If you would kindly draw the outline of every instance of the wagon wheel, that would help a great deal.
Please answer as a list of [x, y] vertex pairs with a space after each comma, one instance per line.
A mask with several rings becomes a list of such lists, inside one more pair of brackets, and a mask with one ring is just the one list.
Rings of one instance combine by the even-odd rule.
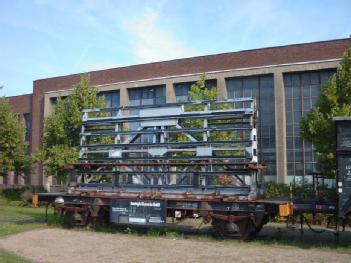
[[238, 221], [234, 223], [231, 223], [227, 221], [213, 218], [211, 223], [212, 223], [213, 228], [218, 235], [222, 237], [238, 237], [238, 236], [243, 240], [247, 241], [253, 239], [261, 230], [265, 223], [264, 219], [259, 225], [255, 225], [254, 221], [250, 218], [248, 218]]
[[261, 225], [255, 226], [255, 229], [253, 233], [252, 232], [252, 237], [256, 237], [261, 230], [262, 230], [264, 223], [259, 224]]
[[262, 228], [263, 224], [261, 225], [256, 226], [251, 218], [249, 218], [236, 222], [236, 224], [239, 230], [239, 232], [241, 239], [246, 241], [250, 240], [256, 235], [257, 235]]
[[222, 220], [218, 219], [212, 219], [212, 224], [213, 228], [218, 235], [222, 237], [233, 237], [238, 235], [238, 232], [239, 230], [236, 224], [232, 223], [230, 223], [227, 221]]
[[75, 213], [71, 211], [66, 211], [65, 215], [64, 216], [64, 223], [70, 227], [88, 227], [90, 224], [90, 219], [91, 219], [89, 211], [86, 211], [82, 213]]
[[266, 215], [264, 215], [262, 219], [258, 225], [255, 225], [255, 229], [253, 233], [252, 232], [252, 237], [256, 237], [258, 234], [262, 229], [265, 224], [269, 222], [269, 217]]
[[66, 211], [63, 216], [63, 224], [66, 226], [70, 227], [74, 227], [75, 223], [73, 216], [73, 212], [67, 211]]

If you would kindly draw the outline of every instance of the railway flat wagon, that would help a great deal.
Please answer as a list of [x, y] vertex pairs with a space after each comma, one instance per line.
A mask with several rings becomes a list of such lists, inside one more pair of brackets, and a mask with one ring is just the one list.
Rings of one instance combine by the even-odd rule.
[[[350, 210], [350, 193], [343, 191], [343, 214], [337, 209], [341, 203], [309, 202], [301, 202], [289, 197], [272, 200], [265, 198], [265, 191], [260, 183], [265, 165], [258, 162], [257, 118], [256, 101], [251, 98], [180, 103], [146, 106], [133, 106], [105, 109], [83, 109], [82, 127], [80, 137], [80, 154], [78, 163], [67, 165], [68, 177], [66, 191], [57, 193], [39, 193], [39, 200], [53, 205], [56, 212], [62, 215], [73, 225], [85, 226], [95, 222], [99, 217], [113, 224], [126, 224], [150, 226], [163, 226], [171, 218], [178, 221], [187, 218], [196, 218], [201, 217], [204, 223], [211, 223], [214, 229], [222, 236], [239, 236], [245, 240], [253, 238], [270, 219], [279, 215], [291, 219], [304, 213], [330, 213], [335, 215], [335, 232], [338, 228], [338, 218], [345, 218]], [[339, 175], [339, 192], [349, 186], [349, 180]], [[349, 157], [340, 161], [341, 165], [351, 165], [347, 160], [351, 160], [351, 154], [344, 150], [343, 155]]]

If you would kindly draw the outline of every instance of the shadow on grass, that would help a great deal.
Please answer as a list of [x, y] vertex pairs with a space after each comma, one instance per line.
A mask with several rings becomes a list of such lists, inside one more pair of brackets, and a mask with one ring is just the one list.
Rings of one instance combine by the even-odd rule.
[[140, 236], [161, 236], [175, 238], [189, 239], [233, 243], [233, 245], [241, 243], [248, 245], [256, 245], [280, 247], [288, 247], [306, 249], [328, 249], [343, 253], [351, 253], [351, 231], [340, 232], [339, 241], [335, 242], [334, 232], [325, 232], [321, 234], [314, 233], [308, 229], [304, 229], [304, 234], [301, 239], [300, 230], [294, 230], [288, 229], [282, 224], [270, 224], [264, 227], [258, 236], [253, 240], [249, 242], [240, 240], [240, 237], [228, 238], [223, 238], [217, 235], [209, 225], [206, 225], [199, 228], [189, 225], [175, 225], [169, 224], [165, 227], [138, 227], [126, 225], [113, 225], [99, 222], [92, 227], [93, 231], [105, 233], [115, 233], [128, 234]]
[[264, 245], [285, 246], [289, 246], [296, 247], [303, 249], [311, 249], [315, 248], [320, 249], [331, 249], [336, 250], [340, 252], [351, 253], [351, 233], [349, 230], [344, 232], [340, 232], [339, 235], [338, 241], [335, 240], [334, 232], [329, 231], [319, 234], [313, 232], [305, 227], [303, 235], [302, 236], [299, 229], [294, 230], [285, 228], [285, 226], [281, 224], [270, 224], [265, 226], [261, 232], [258, 236], [253, 242], [258, 243]]
[[4, 236], [18, 233], [47, 227], [45, 220], [45, 210], [42, 208], [35, 208], [19, 206], [8, 205], [4, 205], [0, 207], [0, 236]]

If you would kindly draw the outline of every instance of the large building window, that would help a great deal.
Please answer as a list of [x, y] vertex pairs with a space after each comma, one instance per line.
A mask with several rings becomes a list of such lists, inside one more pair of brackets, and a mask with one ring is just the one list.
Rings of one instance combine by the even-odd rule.
[[314, 107], [320, 94], [321, 86], [328, 81], [335, 71], [333, 68], [329, 70], [316, 71], [291, 73], [284, 74], [285, 103], [286, 107], [286, 134], [287, 156], [287, 164], [288, 176], [294, 177], [297, 176], [305, 176], [314, 171], [316, 171], [316, 158], [312, 144], [303, 141], [300, 134], [300, 121], [302, 116], [306, 116], [310, 110]]
[[[180, 101], [185, 102], [189, 100], [188, 93], [190, 90], [192, 85], [196, 83], [195, 81], [193, 82], [188, 82], [178, 83], [174, 84], [174, 88], [175, 92], [176, 100], [178, 102]], [[213, 88], [211, 87], [216, 87], [217, 83], [217, 80], [215, 79], [209, 79], [211, 80], [206, 80], [206, 87], [209, 89]]]
[[99, 95], [104, 97], [104, 101], [105, 103], [107, 108], [115, 108], [120, 106], [120, 92], [118, 91], [109, 91], [107, 92], [100, 92]]
[[276, 156], [275, 133], [275, 100], [273, 75], [260, 75], [262, 76], [239, 77], [226, 79], [226, 83], [228, 98], [236, 98], [251, 97], [256, 98], [256, 101], [258, 113], [257, 127], [258, 131], [258, 153], [259, 161], [267, 164], [266, 175], [272, 176], [276, 175]]
[[[129, 94], [129, 100], [131, 106], [151, 105], [155, 105], [166, 104], [165, 87], [163, 84], [158, 86], [154, 86], [139, 88], [133, 88], [128, 90]], [[152, 142], [154, 136], [143, 134], [136, 142]], [[131, 130], [136, 130], [140, 128], [140, 122], [133, 122], [129, 124]], [[131, 110], [129, 114], [137, 114], [139, 110]]]
[[26, 113], [24, 114], [23, 115], [24, 122], [25, 128], [25, 141], [30, 141], [31, 133], [31, 115], [30, 113]]
[[[120, 94], [119, 90], [115, 91], [109, 91], [99, 92], [97, 96], [99, 97], [103, 96], [104, 97], [104, 101], [106, 105], [107, 108], [112, 108], [119, 107], [120, 105]], [[57, 103], [58, 97], [51, 97], [50, 100], [52, 106], [55, 107]], [[62, 95], [61, 100], [64, 100], [68, 98], [68, 96], [63, 96]]]
[[[50, 100], [51, 106], [54, 107], [56, 106], [58, 99], [58, 97], [51, 97]], [[62, 100], [64, 101], [68, 96], [59, 96], [61, 99]]]
[[130, 104], [131, 106], [148, 105], [153, 105], [166, 104], [165, 87], [164, 85], [159, 85], [161, 86], [154, 86], [139, 88], [133, 88], [128, 90], [129, 94], [129, 98]]

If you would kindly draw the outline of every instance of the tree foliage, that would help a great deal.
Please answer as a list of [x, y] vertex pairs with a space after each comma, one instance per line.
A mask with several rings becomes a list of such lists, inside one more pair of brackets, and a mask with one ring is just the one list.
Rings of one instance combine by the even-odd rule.
[[304, 140], [314, 143], [314, 145], [318, 160], [318, 166], [320, 171], [324, 174], [330, 177], [334, 177], [336, 173], [336, 156], [335, 152], [336, 148], [335, 133], [335, 126], [333, 122], [333, 117], [338, 116], [351, 116], [351, 47], [345, 53], [339, 68], [330, 81], [326, 83], [323, 87], [315, 109], [310, 112], [306, 117], [301, 119], [301, 134]]
[[192, 85], [190, 91], [188, 92], [189, 100], [192, 101], [196, 102], [208, 100], [216, 100], [217, 98], [217, 87], [213, 87], [209, 89], [206, 85], [206, 82], [207, 78], [206, 74], [202, 74], [200, 77], [199, 81]]
[[[206, 86], [206, 81], [207, 79], [206, 74], [202, 74], [200, 78], [196, 83], [192, 85], [190, 90], [188, 93], [189, 101], [196, 102], [216, 100], [218, 99], [218, 91], [217, 87], [212, 87], [210, 88]], [[211, 132], [211, 137], [207, 140], [216, 141], [226, 141], [235, 140], [237, 136], [236, 132], [216, 131]], [[204, 121], [201, 117], [197, 119], [183, 119], [178, 123], [184, 128], [204, 128]], [[226, 174], [221, 176], [217, 176], [213, 178], [213, 183], [223, 185], [227, 184], [229, 185], [233, 185], [236, 178], [228, 177]], [[203, 105], [192, 105], [185, 107], [185, 111], [203, 111], [205, 106]], [[231, 105], [221, 104], [215, 104], [211, 105], [211, 110], [228, 109], [232, 107]], [[191, 140], [184, 134], [178, 134], [174, 140], [178, 142], [188, 142]], [[202, 131], [197, 133], [191, 133], [192, 137], [199, 141], [203, 140], [203, 135]], [[195, 153], [183, 152], [178, 155], [186, 157], [195, 155]], [[208, 124], [213, 125], [226, 124], [226, 120], [217, 120], [216, 123]], [[223, 151], [220, 155], [232, 155], [234, 151]], [[201, 170], [201, 166], [193, 169], [197, 169]], [[178, 170], [183, 169], [178, 167]]]
[[65, 99], [58, 98], [57, 102], [52, 114], [45, 121], [45, 131], [43, 141], [43, 146], [37, 155], [37, 160], [44, 162], [46, 176], [47, 175], [57, 176], [55, 177], [59, 180], [64, 180], [65, 174], [64, 165], [68, 163], [72, 163], [76, 162], [79, 154], [78, 146], [80, 141], [80, 135], [82, 120], [82, 110], [86, 108], [101, 108], [105, 106], [103, 97], [98, 97], [98, 92], [97, 88], [90, 85], [90, 80], [89, 75], [83, 75], [79, 83], [73, 86], [73, 90], [70, 96]]
[[[213, 87], [209, 88], [206, 86], [206, 82], [207, 78], [206, 74], [201, 74], [199, 81], [192, 85], [190, 90], [188, 93], [189, 101], [195, 102], [199, 102], [209, 100], [218, 100], [218, 91], [217, 87]], [[232, 132], [211, 132], [211, 140], [220, 140], [224, 141], [234, 139], [236, 133]], [[187, 127], [195, 127], [199, 128], [203, 127], [203, 119], [195, 119], [189, 120], [185, 119], [182, 124], [182, 126]], [[218, 105], [215, 104], [211, 105], [211, 110], [229, 109], [231, 105], [222, 104]], [[197, 111], [204, 110], [204, 105], [197, 106], [187, 106], [185, 111]], [[202, 140], [201, 135], [195, 136], [198, 140]]]
[[11, 108], [8, 100], [4, 97], [0, 97], [0, 174], [5, 174], [10, 171], [13, 171], [17, 174], [21, 174], [23, 173], [28, 174], [30, 171], [30, 158], [26, 154], [26, 146], [24, 143], [25, 126], [20, 121], [17, 115], [11, 111]]

